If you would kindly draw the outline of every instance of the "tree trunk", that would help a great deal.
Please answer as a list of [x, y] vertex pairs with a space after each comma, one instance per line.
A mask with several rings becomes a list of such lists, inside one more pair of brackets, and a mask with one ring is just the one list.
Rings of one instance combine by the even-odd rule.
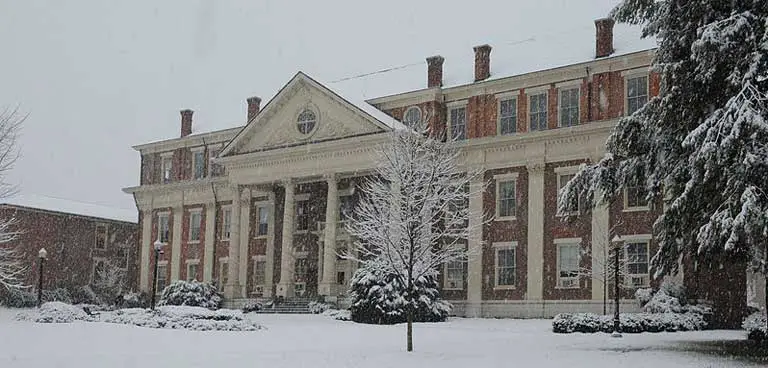
[[615, 252], [614, 257], [615, 257], [614, 262], [615, 262], [614, 269], [614, 297], [615, 301], [614, 322], [614, 333], [620, 333], [620, 312], [619, 308], [620, 304], [619, 274], [619, 247], [616, 247], [614, 251]]
[[413, 312], [414, 309], [410, 302], [409, 303], [407, 309], [407, 351], [412, 353], [413, 349]]
[[[766, 335], [765, 337], [768, 342], [768, 267], [764, 266], [764, 290], [765, 294], [764, 296], [766, 319]], [[768, 254], [768, 250], [766, 253]]]

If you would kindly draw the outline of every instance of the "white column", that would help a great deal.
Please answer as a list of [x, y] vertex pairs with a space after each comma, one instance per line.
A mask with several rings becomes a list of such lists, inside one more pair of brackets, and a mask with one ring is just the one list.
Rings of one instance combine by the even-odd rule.
[[543, 299], [543, 289], [544, 243], [543, 239], [544, 229], [544, 178], [545, 162], [536, 162], [527, 164], [528, 172], [528, 225], [527, 248], [527, 288], [526, 299], [535, 300], [539, 300]]
[[602, 301], [604, 297], [604, 276], [606, 259], [609, 255], [611, 237], [610, 232], [609, 205], [605, 204], [599, 204], [592, 209], [592, 215], [591, 224], [592, 228], [591, 251], [593, 255], [591, 260], [592, 278], [592, 299]]
[[215, 203], [209, 203], [204, 206], [206, 210], [205, 215], [206, 220], [205, 224], [204, 251], [203, 276], [203, 282], [211, 282], [213, 279], [214, 249], [215, 235], [216, 237], [215, 227], [216, 205]]
[[483, 231], [482, 226], [484, 218], [483, 203], [484, 188], [483, 175], [479, 174], [477, 178], [470, 183], [469, 194], [469, 225], [468, 244], [469, 255], [467, 274], [467, 301], [466, 316], [476, 318], [482, 316], [482, 292], [483, 276], [482, 272], [483, 268]]
[[230, 298], [239, 298], [239, 274], [240, 232], [241, 203], [240, 198], [241, 188], [235, 185], [232, 189], [232, 204], [229, 245], [228, 264], [228, 283], [225, 287], [225, 297]]
[[180, 275], [181, 257], [182, 224], [184, 220], [184, 216], [183, 206], [173, 207], [173, 220], [171, 262], [171, 273], [170, 275], [171, 281], [175, 281], [179, 280]]
[[240, 295], [243, 297], [247, 297], [247, 285], [248, 281], [247, 274], [249, 260], [248, 253], [250, 241], [250, 228], [251, 190], [245, 189], [242, 198], [241, 196], [240, 233], [239, 267], [239, 283]]
[[328, 185], [325, 221], [324, 235], [323, 260], [323, 270], [319, 293], [321, 295], [328, 296], [332, 295], [335, 282], [336, 240], [336, 228], [339, 214], [338, 193], [338, 184], [335, 175], [331, 174], [326, 177]]
[[153, 241], [151, 231], [154, 218], [151, 210], [146, 210], [142, 212], [142, 228], [140, 254], [140, 272], [139, 289], [146, 292], [150, 291], [151, 286], [149, 281], [150, 279], [149, 270], [150, 258], [153, 251]]
[[292, 297], [294, 293], [294, 267], [293, 244], [294, 216], [294, 193], [295, 190], [293, 182], [287, 181], [284, 183], [285, 189], [284, 209], [281, 250], [281, 265], [280, 280], [277, 287], [277, 296]]
[[274, 275], [274, 257], [275, 253], [274, 244], [275, 216], [275, 193], [270, 191], [268, 195], [269, 204], [268, 205], [268, 230], [267, 234], [266, 259], [264, 297], [268, 298], [272, 297], [272, 291]]

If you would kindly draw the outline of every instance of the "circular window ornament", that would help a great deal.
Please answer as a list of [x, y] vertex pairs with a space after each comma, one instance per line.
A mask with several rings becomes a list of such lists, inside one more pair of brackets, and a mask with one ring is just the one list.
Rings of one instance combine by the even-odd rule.
[[314, 131], [317, 124], [317, 116], [315, 112], [309, 108], [305, 108], [297, 117], [297, 127], [298, 131], [302, 134], [307, 135]]
[[410, 127], [414, 126], [416, 124], [421, 122], [422, 117], [422, 113], [419, 107], [415, 106], [410, 106], [406, 111], [403, 118], [403, 123]]

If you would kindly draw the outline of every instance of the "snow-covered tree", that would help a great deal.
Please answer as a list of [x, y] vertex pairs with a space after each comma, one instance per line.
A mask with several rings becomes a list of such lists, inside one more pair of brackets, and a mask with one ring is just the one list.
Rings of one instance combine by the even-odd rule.
[[[404, 286], [398, 283], [397, 279], [391, 275], [381, 274], [364, 267], [358, 269], [353, 275], [350, 287], [351, 301], [350, 312], [352, 320], [359, 323], [382, 324], [393, 324], [407, 322], [406, 307], [406, 290]], [[413, 320], [417, 322], [444, 322], [451, 310], [451, 305], [440, 298], [437, 271], [431, 274], [414, 281], [416, 305]]]
[[[361, 185], [361, 197], [347, 223], [347, 230], [354, 238], [354, 250], [343, 256], [355, 260], [372, 273], [386, 275], [405, 287], [405, 303], [407, 318], [407, 350], [412, 352], [412, 325], [416, 302], [416, 280], [432, 275], [444, 264], [451, 262], [463, 262], [468, 258], [467, 238], [470, 232], [469, 219], [470, 215], [468, 203], [471, 190], [483, 190], [476, 185], [470, 186], [470, 182], [476, 179], [477, 174], [460, 169], [460, 153], [454, 141], [445, 142], [430, 133], [423, 122], [413, 122], [411, 129], [391, 131], [391, 141], [381, 147], [378, 151], [377, 170]], [[471, 214], [478, 217], [484, 214]]]
[[96, 268], [93, 283], [93, 287], [103, 299], [102, 302], [110, 303], [115, 303], [116, 298], [122, 294], [124, 285], [125, 270], [116, 266], [116, 265], [109, 261], [101, 261]]
[[[607, 233], [609, 237], [602, 237], [603, 240], [599, 242], [591, 242], [583, 244], [580, 249], [581, 259], [580, 265], [578, 271], [579, 276], [583, 278], [597, 280], [602, 284], [603, 294], [603, 314], [607, 314], [608, 293], [610, 285], [614, 285], [617, 273], [618, 274], [619, 289], [629, 290], [637, 288], [626, 279], [627, 272], [626, 271], [627, 260], [625, 256], [625, 246], [620, 242], [614, 242], [611, 240], [616, 234], [616, 229], [623, 223], [617, 223], [609, 229], [602, 227], [594, 227], [592, 231], [600, 233]], [[618, 263], [616, 260], [616, 252], [619, 252]], [[589, 261], [588, 265], [582, 261]], [[613, 297], [618, 298], [619, 294]]]
[[648, 190], [649, 203], [666, 202], [662, 214], [653, 225], [659, 250], [652, 260], [656, 276], [677, 272], [679, 258], [685, 254], [727, 257], [750, 255], [757, 270], [768, 275], [765, 249], [768, 236], [768, 131], [766, 101], [768, 80], [768, 2], [755, 0], [717, 1], [646, 0], [624, 0], [612, 13], [620, 21], [644, 25], [644, 35], [657, 37], [659, 46], [651, 68], [661, 76], [660, 93], [637, 111], [621, 119], [607, 142], [607, 153], [601, 161], [582, 170], [567, 186], [562, 194], [566, 199], [581, 195], [595, 203], [615, 200], [626, 186], [641, 186]]
[[[17, 289], [23, 287], [24, 277], [27, 269], [22, 262], [21, 255], [13, 246], [13, 242], [17, 239], [19, 232], [16, 228], [16, 220], [12, 218], [0, 219], [0, 287], [7, 289]], [[19, 115], [18, 110], [14, 109], [6, 109], [0, 112], [0, 198], [7, 198], [15, 193], [16, 187], [7, 181], [7, 174], [12, 168], [18, 157], [17, 142], [18, 133], [24, 117]]]

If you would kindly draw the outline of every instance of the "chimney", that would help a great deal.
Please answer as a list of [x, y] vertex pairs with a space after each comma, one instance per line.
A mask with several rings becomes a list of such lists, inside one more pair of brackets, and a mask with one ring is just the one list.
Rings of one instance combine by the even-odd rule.
[[192, 133], [192, 120], [193, 110], [186, 109], [180, 111], [181, 115], [181, 138], [186, 137]]
[[486, 79], [490, 77], [490, 54], [492, 49], [490, 45], [484, 44], [486, 45], [475, 46], [474, 49], [475, 55], [474, 76], [475, 81], [481, 81]]
[[442, 87], [443, 67], [444, 57], [437, 55], [435, 56], [431, 56], [426, 59], [428, 65], [427, 86], [429, 88], [438, 87]]
[[248, 104], [247, 113], [247, 119], [246, 123], [250, 122], [259, 112], [260, 110], [260, 105], [261, 99], [260, 97], [252, 96], [254, 97], [247, 98], [247, 106]]
[[598, 58], [609, 56], [614, 52], [613, 43], [613, 29], [615, 21], [610, 18], [595, 19], [596, 35], [596, 49], [595, 57]]

